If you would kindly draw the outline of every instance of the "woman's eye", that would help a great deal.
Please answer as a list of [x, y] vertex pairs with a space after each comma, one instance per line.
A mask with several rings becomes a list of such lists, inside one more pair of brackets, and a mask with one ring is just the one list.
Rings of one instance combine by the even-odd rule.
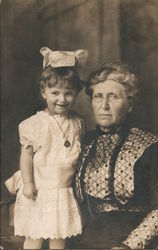
[[93, 96], [93, 100], [96, 102], [101, 102], [103, 98], [103, 95], [101, 94], [96, 94]]
[[111, 93], [108, 97], [109, 100], [113, 102], [114, 101], [118, 101], [116, 100], [120, 99], [120, 96], [112, 93], [112, 95]]

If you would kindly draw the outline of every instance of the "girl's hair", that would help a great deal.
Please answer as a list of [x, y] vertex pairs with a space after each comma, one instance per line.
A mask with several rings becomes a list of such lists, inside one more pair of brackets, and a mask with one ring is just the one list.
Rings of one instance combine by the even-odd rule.
[[66, 86], [74, 89], [79, 92], [82, 88], [83, 86], [83, 82], [80, 78], [77, 71], [74, 67], [67, 67], [53, 68], [50, 66], [48, 66], [42, 71], [40, 79], [40, 88], [43, 89], [47, 86], [51, 88], [52, 87], [58, 85], [62, 87]]
[[129, 100], [133, 105], [135, 104], [138, 98], [139, 91], [138, 84], [138, 80], [135, 75], [136, 74], [133, 74], [127, 65], [119, 63], [110, 63], [112, 64], [108, 64], [104, 65], [98, 70], [90, 74], [86, 86], [86, 94], [90, 96], [92, 99], [93, 91], [92, 86], [104, 81], [108, 80], [112, 80], [123, 85], [125, 88], [126, 89]]

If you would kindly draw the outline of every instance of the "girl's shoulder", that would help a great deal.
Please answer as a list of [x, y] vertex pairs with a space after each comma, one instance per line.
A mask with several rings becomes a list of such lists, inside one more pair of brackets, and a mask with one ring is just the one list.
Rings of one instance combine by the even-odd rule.
[[84, 134], [86, 130], [85, 122], [83, 118], [75, 111], [71, 111], [70, 116], [72, 119], [76, 121], [76, 122], [79, 126], [79, 128], [81, 132], [81, 134]]
[[44, 112], [42, 111], [38, 111], [37, 113], [25, 119], [19, 124], [19, 128], [28, 127], [38, 128], [37, 127], [37, 126], [41, 126], [42, 124], [42, 120], [44, 120], [43, 117], [42, 118]]
[[77, 119], [75, 120], [85, 121], [83, 119], [76, 111], [72, 110], [70, 113], [70, 118], [75, 119], [73, 120]]
[[21, 144], [25, 147], [27, 147], [29, 145], [33, 146], [34, 152], [36, 152], [41, 145], [43, 141], [47, 134], [47, 124], [43, 118], [42, 113], [43, 115], [42, 111], [38, 112], [36, 114], [29, 117], [24, 120], [20, 123], [18, 127], [19, 133], [19, 137]]

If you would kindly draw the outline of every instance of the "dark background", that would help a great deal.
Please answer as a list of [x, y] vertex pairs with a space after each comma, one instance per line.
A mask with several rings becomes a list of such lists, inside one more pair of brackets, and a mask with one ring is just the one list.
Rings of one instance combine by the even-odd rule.
[[[1, 155], [1, 167], [2, 199], [6, 200], [8, 195], [3, 185], [4, 180], [11, 176], [19, 167], [19, 158], [20, 146], [18, 138], [18, 124], [24, 119], [32, 115], [38, 110], [43, 108], [39, 93], [37, 81], [39, 77], [42, 66], [42, 57], [39, 52], [40, 47], [47, 46], [52, 49], [61, 50], [89, 49], [89, 61], [83, 72], [80, 72], [82, 78], [86, 80], [89, 73], [100, 66], [103, 62], [122, 61], [128, 63], [131, 67], [139, 76], [141, 80], [142, 93], [134, 119], [134, 125], [158, 134], [158, 111], [157, 107], [158, 89], [158, 28], [158, 0], [62, 0], [2, 0], [1, 7], [1, 78], [2, 82], [1, 95], [1, 142], [2, 146]], [[76, 109], [83, 117], [86, 121], [89, 130], [95, 127], [89, 103], [83, 91], [77, 100]]]

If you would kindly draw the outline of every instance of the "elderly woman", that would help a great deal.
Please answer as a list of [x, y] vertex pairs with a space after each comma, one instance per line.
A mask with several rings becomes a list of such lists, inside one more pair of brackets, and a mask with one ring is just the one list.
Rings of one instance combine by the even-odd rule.
[[130, 115], [134, 108], [138, 94], [138, 84], [135, 75], [131, 73], [127, 66], [119, 64], [112, 64], [104, 66], [99, 70], [90, 75], [86, 88], [86, 93], [90, 96], [92, 108], [97, 125], [96, 130], [88, 132], [84, 137], [82, 150], [78, 169], [74, 183], [76, 196], [80, 203], [85, 223], [84, 230], [81, 238], [76, 241], [76, 247], [81, 248], [128, 249], [137, 249], [154, 248], [157, 246], [158, 228], [158, 168], [157, 155], [158, 137], [148, 132], [135, 128], [130, 127], [129, 119]]

